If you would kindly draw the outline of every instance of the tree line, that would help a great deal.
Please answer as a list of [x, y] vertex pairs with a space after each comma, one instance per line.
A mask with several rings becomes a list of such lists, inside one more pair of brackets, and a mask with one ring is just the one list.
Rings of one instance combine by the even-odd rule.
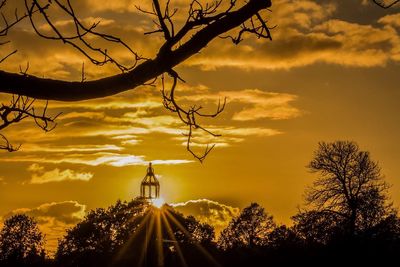
[[83, 220], [69, 230], [59, 242], [55, 257], [49, 260], [44, 249], [44, 236], [40, 231], [34, 219], [22, 214], [14, 215], [6, 220], [0, 234], [0, 266], [293, 266], [297, 265], [320, 266], [331, 266], [341, 264], [353, 264], [357, 266], [381, 265], [387, 262], [397, 262], [400, 249], [400, 219], [389, 198], [387, 184], [384, 180], [378, 163], [372, 160], [369, 153], [361, 150], [355, 142], [345, 141], [337, 141], [331, 143], [321, 142], [308, 166], [309, 171], [317, 174], [317, 178], [305, 191], [306, 204], [293, 216], [291, 225], [277, 224], [272, 215], [257, 203], [252, 203], [241, 211], [216, 238], [213, 227], [200, 222], [191, 216], [185, 217], [168, 205], [158, 208], [139, 198], [128, 202], [118, 201], [106, 209], [100, 208], [89, 211]]

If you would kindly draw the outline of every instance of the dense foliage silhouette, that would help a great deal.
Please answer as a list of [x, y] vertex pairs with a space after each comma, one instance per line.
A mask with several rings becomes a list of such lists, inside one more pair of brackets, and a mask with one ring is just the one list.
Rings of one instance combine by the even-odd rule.
[[12, 216], [6, 220], [0, 234], [0, 266], [21, 266], [25, 265], [36, 266], [41, 266], [44, 262], [45, 257], [44, 244], [44, 236], [40, 231], [35, 220], [27, 215], [20, 214]]
[[355, 142], [339, 141], [331, 143], [320, 143], [308, 167], [319, 176], [306, 191], [306, 205], [293, 216], [291, 225], [279, 225], [258, 203], [252, 203], [230, 222], [217, 238], [211, 226], [200, 222], [191, 216], [186, 217], [167, 205], [158, 209], [143, 199], [134, 199], [128, 202], [118, 201], [113, 205], [105, 209], [101, 208], [90, 211], [82, 221], [68, 231], [60, 241], [54, 259], [46, 258], [44, 252], [44, 239], [33, 219], [25, 215], [15, 215], [7, 219], [0, 234], [0, 266], [175, 266], [328, 266], [385, 266], [386, 262], [397, 263], [400, 250], [400, 219], [395, 208], [390, 203], [386, 184], [383, 179], [378, 164], [372, 160], [368, 152], [361, 151]]

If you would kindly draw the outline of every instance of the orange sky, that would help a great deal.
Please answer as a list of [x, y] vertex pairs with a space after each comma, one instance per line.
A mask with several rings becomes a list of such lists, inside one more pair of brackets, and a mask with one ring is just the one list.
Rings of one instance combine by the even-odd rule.
[[[201, 133], [195, 133], [195, 147], [214, 142], [217, 146], [201, 165], [186, 150], [183, 135], [186, 130], [176, 116], [164, 109], [158, 87], [143, 87], [118, 95], [101, 99], [71, 103], [49, 102], [50, 114], [64, 113], [59, 117], [57, 129], [45, 134], [29, 120], [10, 127], [3, 132], [15, 144], [22, 143], [21, 151], [12, 153], [0, 152], [0, 216], [5, 217], [17, 212], [26, 212], [36, 217], [53, 245], [64, 229], [80, 220], [88, 209], [107, 206], [119, 199], [127, 200], [138, 195], [140, 182], [145, 174], [147, 162], [152, 161], [161, 183], [161, 194], [168, 203], [180, 203], [182, 211], [195, 213], [204, 220], [220, 226], [251, 202], [258, 202], [281, 223], [289, 223], [291, 217], [303, 203], [302, 197], [305, 187], [314, 180], [305, 167], [310, 160], [318, 142], [342, 139], [354, 140], [364, 149], [371, 152], [373, 159], [379, 161], [386, 179], [392, 185], [391, 192], [396, 207], [400, 202], [400, 145], [398, 141], [400, 130], [399, 112], [400, 56], [400, 9], [381, 10], [367, 1], [333, 1], [281, 0], [274, 1], [269, 23], [278, 26], [272, 31], [273, 41], [249, 39], [237, 46], [219, 38], [199, 54], [176, 68], [187, 83], [178, 85], [177, 98], [181, 103], [199, 103], [213, 112], [219, 99], [226, 97], [228, 103], [224, 112], [217, 118], [203, 121], [203, 126], [223, 135], [217, 139]], [[81, 64], [86, 60], [75, 51], [58, 43], [38, 38], [25, 23], [8, 34], [12, 41], [6, 48], [20, 51], [0, 66], [3, 69], [16, 72], [29, 61], [29, 74], [71, 80], [80, 79]], [[99, 29], [119, 35], [137, 51], [151, 58], [163, 40], [156, 36], [144, 36], [143, 32], [153, 27], [149, 18], [138, 13], [134, 6], [135, 0], [106, 1], [100, 5], [95, 0], [75, 1], [80, 17], [89, 23], [101, 20]], [[90, 79], [117, 73], [113, 66], [95, 67], [86, 62], [86, 77]], [[129, 53], [118, 47], [109, 47], [120, 60], [129, 60]], [[67, 33], [71, 23], [61, 17], [56, 21]], [[184, 10], [186, 1], [176, 0], [175, 4]], [[1, 102], [9, 102], [9, 96], [0, 93]], [[178, 23], [185, 17], [183, 12], [176, 17]], [[42, 31], [50, 31], [43, 24]]]

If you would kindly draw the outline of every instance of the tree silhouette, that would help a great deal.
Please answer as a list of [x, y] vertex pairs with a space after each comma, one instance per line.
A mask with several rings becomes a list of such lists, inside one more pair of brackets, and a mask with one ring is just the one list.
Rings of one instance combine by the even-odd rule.
[[[45, 39], [63, 43], [74, 48], [92, 63], [98, 66], [109, 64], [116, 66], [122, 73], [94, 80], [87, 81], [82, 67], [82, 77], [80, 81], [68, 81], [32, 76], [27, 73], [28, 69], [19, 73], [12, 73], [0, 70], [0, 92], [21, 96], [37, 99], [69, 101], [74, 101], [105, 97], [136, 88], [141, 85], [154, 85], [160, 76], [162, 81], [162, 91], [164, 106], [170, 111], [176, 113], [183, 123], [188, 126], [187, 149], [193, 156], [202, 161], [212, 148], [207, 146], [204, 153], [200, 155], [194, 153], [190, 145], [193, 130], [201, 130], [210, 134], [215, 135], [198, 124], [197, 117], [215, 117], [224, 110], [224, 104], [220, 104], [216, 112], [211, 114], [204, 113], [199, 106], [184, 108], [175, 100], [175, 91], [178, 81], [184, 81], [174, 69], [178, 65], [199, 52], [214, 39], [229, 32], [225, 38], [230, 39], [235, 44], [240, 43], [246, 34], [261, 38], [272, 39], [266, 21], [266, 14], [271, 4], [270, 0], [229, 1], [213, 0], [206, 3], [194, 0], [188, 2], [188, 11], [187, 18], [183, 25], [175, 20], [174, 16], [178, 11], [170, 0], [152, 0], [152, 10], [144, 10], [137, 6], [140, 11], [152, 18], [157, 29], [145, 34], [162, 34], [164, 42], [152, 59], [142, 57], [127, 44], [121, 38], [100, 32], [96, 29], [99, 23], [95, 23], [88, 27], [78, 18], [70, 0], [63, 1], [59, 0], [50, 1], [24, 0], [25, 8], [23, 12], [17, 10], [9, 16], [3, 15], [4, 24], [0, 26], [0, 48], [13, 40], [8, 39], [9, 31], [22, 21], [28, 20], [36, 34]], [[122, 47], [131, 57], [129, 64], [120, 63], [105, 47], [95, 46], [96, 40]], [[61, 14], [73, 22], [75, 31], [72, 35], [65, 33], [53, 19]], [[0, 131], [3, 122], [4, 127], [21, 120], [8, 120], [0, 106]], [[165, 89], [164, 78], [165, 74], [173, 80], [171, 89]], [[43, 112], [40, 121], [53, 122], [54, 118]], [[5, 136], [0, 136], [5, 139], [4, 149], [11, 151], [16, 150], [7, 140]], [[0, 64], [18, 51], [14, 50], [0, 58]], [[6, 9], [9, 0], [0, 0], [0, 12]], [[40, 22], [45, 22], [52, 33], [42, 31]], [[24, 118], [38, 116], [33, 112], [24, 112]], [[3, 105], [7, 111], [12, 105]], [[12, 113], [18, 114], [20, 108]]]
[[263, 208], [256, 203], [253, 203], [247, 207], [236, 217], [232, 219], [227, 228], [222, 231], [217, 245], [224, 250], [243, 247], [247, 247], [251, 248], [255, 246], [264, 246], [267, 242], [268, 234], [276, 227], [272, 216], [268, 215]]
[[285, 225], [280, 225], [270, 232], [268, 236], [268, 241], [267, 245], [271, 248], [280, 249], [286, 249], [297, 248], [301, 246], [302, 245], [302, 241], [300, 237], [298, 236], [297, 232], [290, 228]]
[[[180, 256], [183, 250], [192, 256], [186, 262], [192, 259], [192, 266], [210, 265], [209, 259], [205, 259], [206, 250], [214, 238], [214, 231], [211, 226], [199, 223], [192, 217], [185, 217], [168, 206], [164, 206], [160, 209], [154, 207], [149, 203], [141, 199], [135, 199], [129, 202], [123, 202], [119, 201], [106, 209], [98, 209], [90, 211], [86, 216], [84, 220], [68, 231], [65, 237], [60, 241], [56, 255], [56, 262], [61, 266], [158, 266], [182, 266]], [[200, 245], [203, 251], [197, 249]]]
[[355, 142], [345, 141], [338, 141], [330, 143], [321, 142], [315, 154], [313, 159], [308, 166], [311, 171], [320, 175], [310, 188], [306, 191], [306, 200], [308, 205], [315, 208], [319, 213], [308, 214], [313, 216], [329, 218], [335, 221], [343, 221], [346, 225], [347, 234], [353, 236], [358, 232], [373, 226], [380, 222], [383, 218], [392, 212], [390, 206], [387, 202], [387, 184], [383, 181], [380, 169], [377, 163], [371, 160], [369, 152], [361, 151]]
[[32, 218], [23, 214], [17, 214], [5, 220], [4, 225], [0, 233], [0, 265], [9, 266], [42, 265], [45, 257], [44, 250], [44, 237], [38, 228], [36, 221]]
[[94, 266], [99, 263], [108, 262], [118, 248], [128, 240], [131, 235], [137, 228], [143, 220], [145, 214], [145, 210], [149, 207], [149, 203], [139, 200], [134, 200], [130, 202], [123, 202], [119, 201], [115, 204], [106, 209], [101, 208], [89, 211], [84, 220], [71, 229], [68, 230], [66, 235], [59, 243], [56, 255], [56, 260], [61, 264], [67, 266], [74, 266], [82, 264], [86, 266]]
[[294, 224], [293, 229], [298, 237], [300, 237], [307, 245], [312, 246], [326, 245], [330, 243], [333, 239], [338, 239], [343, 236], [344, 218], [335, 213], [330, 212], [318, 211], [313, 210], [311, 211], [304, 211], [299, 213], [292, 217]]
[[[214, 227], [204, 223], [201, 223], [192, 216], [187, 216], [189, 217], [184, 218], [185, 220], [184, 224], [194, 241], [194, 242], [199, 243], [205, 245], [212, 243], [215, 237]], [[182, 218], [184, 217], [179, 216]]]

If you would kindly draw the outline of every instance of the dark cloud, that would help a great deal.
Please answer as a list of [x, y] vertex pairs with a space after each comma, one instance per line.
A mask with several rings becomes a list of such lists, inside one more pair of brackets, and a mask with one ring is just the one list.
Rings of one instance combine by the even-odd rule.
[[64, 235], [66, 230], [80, 221], [84, 218], [86, 210], [86, 205], [81, 204], [76, 201], [65, 201], [61, 202], [56, 202], [46, 203], [34, 208], [23, 208], [14, 210], [3, 216], [3, 221], [12, 215], [24, 213], [35, 218], [39, 225], [40, 230], [45, 234], [46, 242], [46, 247], [51, 255], [55, 252], [59, 238], [60, 238]]
[[46, 203], [39, 206], [35, 208], [30, 209], [24, 208], [15, 210], [4, 216], [4, 217], [8, 217], [16, 214], [23, 213], [33, 217], [37, 219], [41, 223], [47, 223], [53, 219], [62, 223], [69, 224], [74, 224], [78, 222], [83, 218], [85, 214], [86, 206], [81, 204], [76, 201], [65, 201], [63, 202], [58, 202]]

